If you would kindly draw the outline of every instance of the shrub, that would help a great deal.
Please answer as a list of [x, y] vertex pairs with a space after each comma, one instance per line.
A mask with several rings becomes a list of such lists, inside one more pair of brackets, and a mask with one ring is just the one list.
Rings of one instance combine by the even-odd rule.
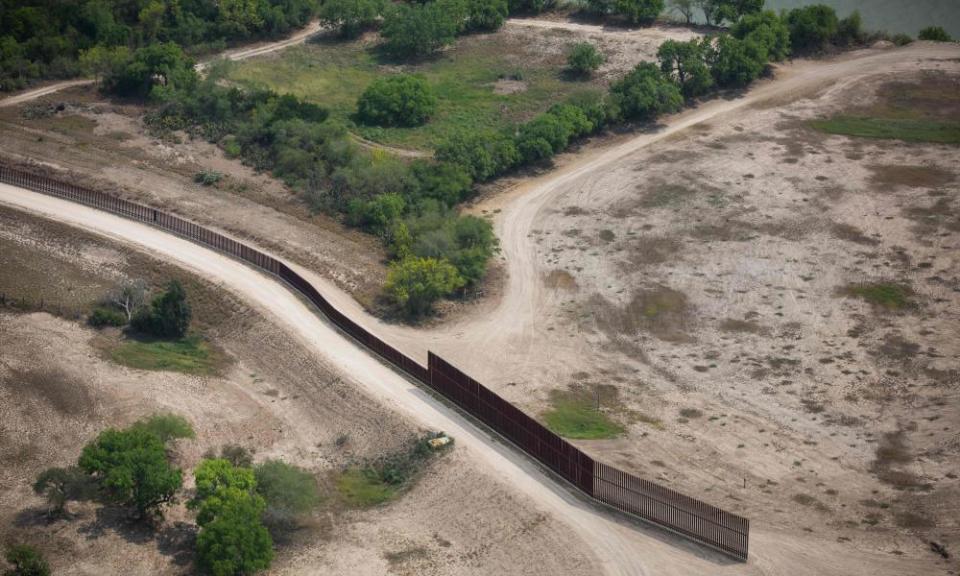
[[834, 40], [838, 45], [847, 46], [862, 44], [866, 36], [862, 28], [862, 19], [859, 11], [855, 10], [847, 17], [838, 21], [836, 35]]
[[131, 324], [134, 329], [140, 332], [163, 338], [179, 338], [184, 336], [188, 330], [192, 314], [190, 306], [186, 299], [186, 294], [181, 284], [177, 281], [172, 281], [165, 292], [154, 299], [149, 308], [144, 307], [134, 316]]
[[913, 42], [913, 38], [908, 35], [909, 34], [899, 33], [891, 37], [891, 41], [898, 46], [904, 46], [909, 44]]
[[614, 4], [613, 8], [616, 13], [624, 16], [628, 22], [635, 24], [641, 23], [646, 24], [653, 23], [664, 9], [664, 0], [613, 0]]
[[660, 114], [672, 112], [677, 110], [683, 105], [683, 98], [678, 88], [653, 64], [644, 62], [638, 65], [622, 79], [612, 85], [610, 89], [611, 96], [623, 118], [631, 120], [651, 120]]
[[220, 458], [226, 460], [236, 467], [243, 467], [248, 468], [252, 466], [253, 458], [253, 454], [251, 450], [243, 446], [236, 444], [226, 444], [221, 447]]
[[142, 419], [134, 424], [133, 428], [142, 430], [152, 434], [159, 438], [165, 444], [174, 439], [190, 439], [195, 438], [195, 433], [191, 425], [187, 419], [181, 416], [170, 413], [154, 414], [148, 418]]
[[762, 74], [768, 62], [766, 49], [758, 42], [753, 39], [741, 40], [729, 35], [723, 34], [717, 40], [717, 46], [711, 62], [711, 69], [715, 82], [722, 87], [744, 87]]
[[257, 493], [263, 497], [267, 506], [266, 515], [275, 522], [289, 522], [292, 517], [310, 512], [320, 501], [316, 480], [310, 472], [278, 460], [267, 460], [254, 468]]
[[194, 177], [194, 182], [201, 184], [204, 186], [210, 186], [220, 181], [224, 177], [221, 172], [204, 170], [195, 174]]
[[796, 52], [821, 51], [836, 35], [838, 26], [838, 20], [834, 9], [826, 5], [817, 4], [794, 9], [786, 13], [786, 23], [790, 31], [790, 38], [792, 49]]
[[106, 327], [104, 326], [122, 327], [127, 323], [127, 319], [125, 315], [116, 309], [100, 306], [95, 309], [88, 319], [88, 324], [96, 328]]
[[581, 42], [573, 45], [568, 53], [567, 62], [568, 68], [572, 73], [583, 76], [589, 76], [602, 65], [605, 60], [603, 54], [598, 51], [594, 45], [588, 42]]
[[363, 123], [384, 126], [416, 126], [425, 123], [436, 108], [436, 99], [432, 90], [425, 80], [420, 77], [402, 74], [379, 78], [369, 85], [358, 100], [358, 117]]
[[396, 57], [404, 58], [421, 57], [432, 53], [453, 42], [465, 19], [464, 7], [459, 0], [436, 0], [425, 4], [398, 4], [386, 12], [381, 33], [385, 41], [384, 47], [386, 51]]
[[771, 11], [765, 11], [760, 13], [746, 15], [732, 27], [731, 33], [734, 37], [742, 40], [753, 39], [766, 48], [771, 61], [781, 61], [790, 54], [790, 30], [785, 21]]
[[319, 12], [319, 19], [321, 23], [336, 29], [344, 37], [354, 37], [360, 34], [363, 30], [374, 26], [385, 8], [385, 2], [381, 0], [324, 0]]
[[567, 147], [571, 134], [567, 127], [555, 116], [549, 113], [545, 113], [537, 116], [530, 121], [520, 126], [517, 138], [517, 147], [523, 162], [529, 164], [546, 160]]
[[465, 29], [472, 31], [490, 31], [497, 30], [503, 26], [509, 14], [509, 8], [507, 0], [466, 0], [466, 18]]
[[410, 166], [416, 183], [414, 196], [419, 199], [426, 198], [435, 200], [449, 208], [466, 199], [471, 192], [472, 179], [467, 169], [460, 165], [449, 162], [433, 162], [417, 161]]
[[8, 547], [5, 554], [5, 558], [7, 562], [13, 565], [13, 569], [5, 572], [5, 576], [49, 576], [51, 572], [47, 562], [40, 552], [32, 546], [24, 544], [19, 544]]
[[592, 131], [596, 131], [600, 130], [606, 126], [610, 118], [610, 111], [607, 104], [605, 96], [602, 92], [595, 91], [577, 93], [573, 95], [568, 99], [567, 103], [580, 109], [593, 126]]
[[435, 301], [444, 296], [450, 294], [464, 285], [464, 281], [455, 267], [448, 262], [431, 258], [410, 257], [402, 261], [393, 263], [390, 268], [384, 288], [386, 295], [410, 317], [419, 317], [430, 312]]
[[350, 224], [378, 234], [383, 234], [387, 232], [392, 224], [396, 220], [403, 214], [406, 204], [402, 196], [395, 193], [389, 193], [376, 196], [369, 200], [355, 199], [350, 202], [347, 212], [347, 219]]
[[436, 159], [445, 162], [449, 162], [463, 167], [475, 181], [484, 181], [504, 173], [517, 165], [521, 159], [513, 138], [507, 134], [491, 131], [465, 131], [454, 134], [438, 146], [435, 152]]
[[709, 41], [693, 39], [687, 42], [681, 42], [670, 40], [663, 42], [658, 49], [658, 58], [661, 70], [666, 76], [674, 80], [685, 97], [692, 98], [706, 93], [713, 85], [714, 81], [706, 62], [707, 56], [711, 49]]
[[95, 441], [84, 447], [78, 463], [79, 467], [89, 474], [96, 474], [99, 482], [113, 500], [121, 504], [134, 506], [141, 518], [147, 517], [148, 513], [159, 513], [160, 507], [171, 500], [182, 484], [181, 470], [170, 467], [167, 458], [164, 443], [154, 434], [142, 429], [133, 428], [128, 430], [108, 429], [100, 433]]
[[945, 29], [939, 26], [933, 26], [922, 29], [917, 36], [919, 40], [935, 41], [940, 42], [951, 42], [952, 39]]

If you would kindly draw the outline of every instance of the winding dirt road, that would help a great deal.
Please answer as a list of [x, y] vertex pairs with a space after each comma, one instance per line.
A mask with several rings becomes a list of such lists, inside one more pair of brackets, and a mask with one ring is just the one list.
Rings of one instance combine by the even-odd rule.
[[[0, 202], [122, 241], [199, 273], [269, 313], [290, 329], [290, 333], [337, 367], [360, 388], [423, 425], [451, 432], [471, 457], [482, 461], [546, 512], [567, 523], [589, 544], [608, 574], [640, 575], [645, 574], [873, 574], [883, 570], [895, 573], [904, 567], [895, 560], [849, 550], [793, 533], [781, 533], [764, 526], [762, 518], [754, 519], [750, 563], [738, 564], [655, 529], [637, 528], [580, 500], [522, 456], [483, 432], [376, 360], [328, 325], [278, 282], [220, 254], [142, 224], [10, 186], [0, 185]], [[539, 212], [568, 188], [588, 185], [590, 178], [641, 149], [694, 126], [751, 105], [783, 98], [793, 99], [858, 80], [865, 75], [909, 69], [918, 59], [956, 57], [955, 46], [920, 43], [903, 49], [883, 51], [860, 51], [826, 63], [801, 63], [781, 68], [776, 80], [766, 82], [739, 100], [716, 100], [664, 120], [665, 126], [609, 148], [588, 152], [557, 171], [524, 184], [505, 195], [489, 201], [483, 208], [503, 208], [496, 224], [506, 258], [510, 278], [503, 299], [497, 307], [478, 320], [440, 328], [427, 335], [411, 329], [390, 326], [364, 315], [358, 305], [328, 282], [318, 281], [318, 287], [331, 301], [404, 350], [422, 357], [426, 348], [456, 332], [456, 346], [488, 358], [497, 356], [509, 342], [514, 356], [525, 352], [516, 342], [535, 343], [537, 309], [543, 297], [534, 248], [528, 236]]]

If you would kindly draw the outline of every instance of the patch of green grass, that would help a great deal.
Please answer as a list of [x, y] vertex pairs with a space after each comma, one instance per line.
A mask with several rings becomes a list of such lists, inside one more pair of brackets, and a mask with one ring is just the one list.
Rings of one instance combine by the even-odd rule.
[[398, 493], [398, 488], [388, 483], [384, 482], [376, 471], [368, 468], [361, 469], [353, 468], [345, 471], [337, 478], [336, 483], [337, 490], [346, 501], [353, 506], [364, 507], [376, 506], [392, 499]]
[[549, 429], [563, 437], [574, 439], [598, 439], [613, 438], [623, 434], [625, 430], [623, 426], [609, 418], [603, 411], [598, 411], [593, 397], [586, 392], [557, 392], [552, 395], [552, 408], [543, 414], [544, 421]]
[[931, 119], [837, 116], [829, 119], [811, 121], [811, 126], [817, 130], [833, 134], [880, 139], [894, 139], [912, 142], [921, 142], [955, 144], [960, 144], [960, 122], [940, 121]]
[[891, 310], [900, 310], [913, 305], [911, 298], [913, 291], [909, 286], [893, 283], [873, 283], [847, 286], [844, 291], [847, 295], [860, 298], [874, 305]]
[[[363, 41], [324, 41], [286, 50], [269, 58], [251, 59], [230, 65], [226, 75], [229, 79], [245, 86], [264, 85], [281, 93], [289, 93], [330, 109], [332, 117], [343, 121], [362, 137], [385, 144], [410, 148], [431, 149], [453, 131], [498, 128], [527, 119], [575, 93], [600, 90], [599, 85], [563, 79], [563, 58], [553, 61], [553, 57], [502, 34], [464, 36], [449, 50], [417, 63], [400, 65], [382, 59], [375, 46]], [[426, 125], [410, 128], [386, 128], [366, 126], [353, 122], [357, 98], [373, 80], [384, 75], [402, 72], [421, 75], [429, 82], [437, 98], [437, 111]], [[511, 93], [496, 93], [496, 83], [503, 78], [522, 78], [522, 90]]]
[[172, 371], [200, 375], [211, 375], [217, 372], [221, 360], [219, 354], [211, 348], [209, 344], [197, 336], [190, 336], [176, 341], [156, 340], [126, 340], [121, 342], [110, 351], [110, 356], [113, 361], [132, 368], [147, 370]]

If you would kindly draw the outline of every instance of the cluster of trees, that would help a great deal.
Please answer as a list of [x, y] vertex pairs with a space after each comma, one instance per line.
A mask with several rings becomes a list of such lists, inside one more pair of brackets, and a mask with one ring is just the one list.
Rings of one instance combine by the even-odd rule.
[[170, 282], [162, 293], [147, 302], [147, 286], [143, 281], [135, 280], [123, 284], [108, 295], [89, 317], [88, 322], [95, 327], [130, 325], [135, 331], [160, 338], [180, 338], [186, 335], [192, 318], [192, 311], [183, 286], [176, 280]]
[[609, 15], [614, 14], [623, 18], [631, 24], [649, 24], [655, 21], [665, 7], [664, 0], [586, 0], [586, 10], [594, 14], [601, 15]]
[[398, 58], [414, 58], [428, 55], [452, 43], [458, 35], [465, 33], [497, 30], [503, 25], [512, 8], [506, 0], [427, 0], [423, 2], [410, 2], [390, 3], [383, 0], [327, 0], [320, 9], [319, 16], [322, 22], [337, 29], [346, 37], [354, 37], [366, 30], [380, 25], [384, 41], [383, 48], [389, 54]]
[[0, 90], [18, 89], [39, 78], [65, 78], [88, 72], [94, 63], [102, 65], [104, 60], [127, 57], [133, 49], [158, 43], [172, 42], [185, 47], [219, 46], [229, 41], [286, 34], [292, 29], [305, 25], [317, 12], [318, 0], [76, 0], [69, 2], [50, 2], [43, 0], [1, 0], [0, 5]]
[[[325, 109], [290, 95], [280, 95], [268, 90], [243, 90], [218, 84], [218, 71], [214, 70], [191, 89], [168, 92], [162, 103], [147, 115], [148, 123], [159, 130], [186, 129], [219, 144], [228, 154], [240, 157], [258, 170], [267, 170], [293, 188], [299, 190], [314, 208], [343, 215], [347, 223], [379, 236], [396, 262], [386, 287], [387, 296], [406, 314], [419, 315], [429, 310], [429, 305], [407, 294], [426, 294], [430, 305], [440, 296], [447, 296], [482, 279], [488, 261], [498, 247], [488, 221], [458, 214], [454, 208], [471, 193], [473, 174], [456, 163], [420, 160], [409, 163], [377, 151], [367, 151], [355, 145], [344, 126], [329, 119]], [[416, 77], [393, 76], [374, 83], [358, 102], [358, 116], [363, 120], [396, 126], [415, 123], [427, 116], [434, 102], [428, 88]], [[426, 259], [433, 259], [457, 271], [453, 281], [439, 281], [422, 291], [414, 286], [415, 278], [400, 271], [429, 267]]]
[[[194, 470], [196, 490], [186, 507], [195, 511], [199, 532], [196, 543], [197, 563], [203, 572], [219, 576], [250, 574], [268, 568], [273, 557], [272, 531], [294, 528], [298, 518], [312, 510], [321, 501], [315, 480], [309, 472], [274, 459], [254, 466], [249, 451], [237, 446], [225, 446], [219, 456], [208, 454]], [[191, 438], [195, 435], [188, 421], [176, 415], [162, 414], [140, 421], [127, 429], [106, 429], [84, 448], [76, 466], [68, 468], [50, 468], [39, 475], [33, 487], [35, 492], [46, 497], [50, 515], [63, 514], [67, 500], [96, 497], [113, 504], [130, 508], [139, 519], [151, 521], [162, 517], [163, 508], [174, 501], [183, 484], [183, 472], [170, 461], [169, 442], [179, 438]], [[18, 550], [14, 563], [18, 566], [36, 565], [43, 560], [30, 551]]]

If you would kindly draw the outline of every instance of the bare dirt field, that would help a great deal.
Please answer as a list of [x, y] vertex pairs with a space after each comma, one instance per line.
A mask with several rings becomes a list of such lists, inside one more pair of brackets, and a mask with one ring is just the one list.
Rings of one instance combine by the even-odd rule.
[[[273, 574], [341, 573], [384, 574], [595, 573], [592, 557], [564, 525], [518, 498], [511, 488], [489, 476], [458, 449], [431, 464], [419, 482], [396, 502], [368, 510], [352, 509], [338, 502], [329, 475], [351, 463], [398, 449], [418, 428], [368, 397], [256, 310], [210, 283], [137, 252], [68, 227], [2, 208], [0, 212], [0, 257], [4, 272], [0, 286], [9, 306], [0, 310], [0, 483], [0, 542], [29, 541], [44, 551], [57, 574], [190, 574], [195, 528], [182, 504], [169, 509], [165, 522], [155, 532], [129, 524], [120, 511], [86, 502], [69, 503], [70, 518], [47, 522], [43, 500], [29, 489], [36, 474], [49, 466], [66, 466], [76, 460], [82, 446], [107, 426], [123, 427], [149, 414], [172, 411], [190, 419], [198, 438], [176, 442], [176, 464], [187, 470], [196, 464], [206, 450], [237, 442], [254, 450], [257, 458], [280, 458], [314, 471], [325, 493], [325, 503], [306, 523], [279, 546]], [[106, 289], [131, 276], [160, 281], [174, 277], [186, 283], [197, 316], [195, 325], [227, 358], [217, 376], [193, 376], [171, 372], [140, 371], [113, 364], [103, 352], [120, 336], [114, 331], [96, 331], [72, 319], [99, 299]], [[23, 311], [41, 306], [51, 313]]]
[[[622, 438], [581, 442], [586, 449], [610, 462], [752, 517], [754, 537], [769, 530], [840, 545], [834, 554], [862, 553], [887, 566], [823, 567], [821, 573], [955, 574], [957, 560], [946, 561], [930, 551], [930, 540], [960, 549], [957, 497], [960, 492], [960, 303], [957, 146], [831, 136], [811, 129], [807, 121], [889, 106], [892, 99], [956, 122], [959, 69], [955, 46], [931, 56], [921, 44], [875, 68], [866, 63], [833, 80], [824, 75], [804, 87], [690, 124], [687, 129], [626, 153], [614, 152], [612, 161], [570, 159], [570, 167], [480, 204], [476, 209], [496, 213], [510, 273], [504, 303], [473, 324], [457, 324], [430, 343], [533, 413], [548, 409], [555, 390], [601, 388], [601, 406], [629, 430]], [[778, 80], [756, 89], [758, 95], [777, 86]], [[683, 115], [666, 126], [685, 124]], [[761, 544], [750, 551], [762, 558]], [[705, 118], [694, 110], [686, 118]]]

